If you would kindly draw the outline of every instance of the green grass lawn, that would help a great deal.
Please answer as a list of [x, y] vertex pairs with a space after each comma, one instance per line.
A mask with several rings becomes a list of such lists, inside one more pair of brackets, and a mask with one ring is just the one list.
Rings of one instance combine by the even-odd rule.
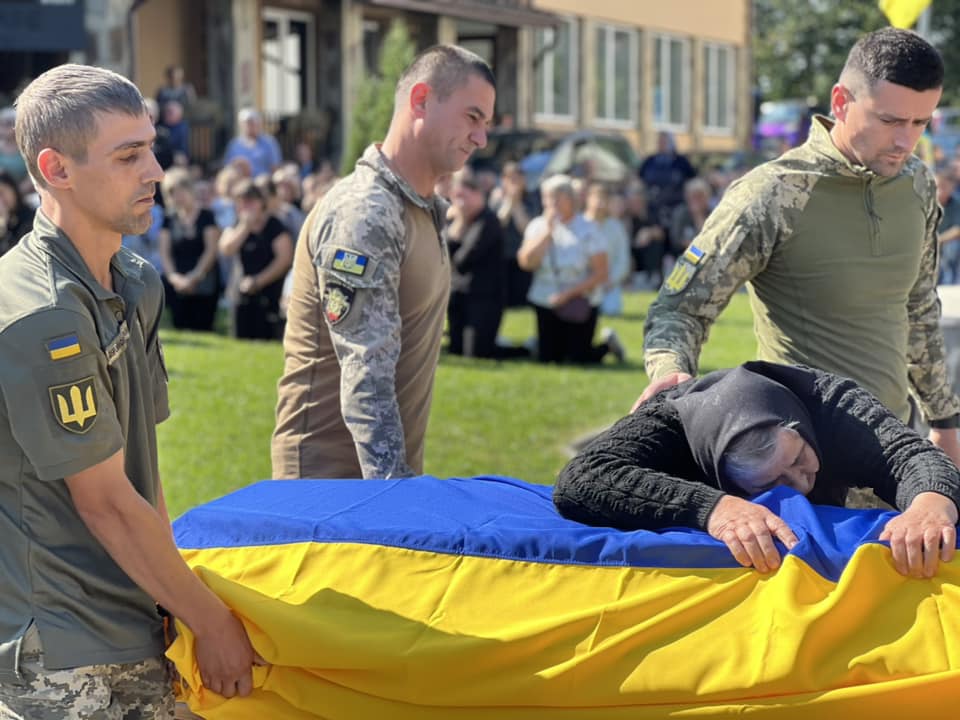
[[[568, 444], [609, 424], [625, 414], [647, 383], [641, 356], [643, 320], [653, 293], [627, 295], [625, 316], [600, 321], [617, 329], [629, 354], [625, 365], [607, 364], [595, 368], [542, 366], [530, 361], [495, 362], [442, 356], [438, 371], [426, 450], [426, 473], [442, 477], [494, 474], [512, 476], [533, 482], [550, 483], [567, 458]], [[255, 481], [270, 477], [269, 441], [273, 425], [276, 383], [283, 363], [280, 344], [232, 340], [221, 335], [165, 330], [162, 335], [170, 377], [171, 418], [159, 427], [160, 465], [171, 516]], [[745, 295], [737, 294], [716, 325], [702, 355], [701, 372], [737, 364], [755, 355], [751, 316]], [[507, 314], [500, 333], [519, 343], [536, 332], [531, 310], [516, 310]]]

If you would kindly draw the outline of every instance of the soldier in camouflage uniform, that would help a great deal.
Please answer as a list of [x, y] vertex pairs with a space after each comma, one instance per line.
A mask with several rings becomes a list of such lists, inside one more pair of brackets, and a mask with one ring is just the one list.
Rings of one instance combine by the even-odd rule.
[[486, 144], [486, 130], [494, 109], [494, 78], [487, 64], [474, 54], [454, 46], [436, 46], [419, 55], [402, 74], [396, 90], [394, 115], [384, 143], [368, 147], [352, 174], [340, 181], [309, 214], [296, 248], [284, 343], [285, 367], [278, 389], [277, 425], [271, 442], [274, 478], [404, 477], [422, 473], [424, 440], [450, 285], [449, 256], [440, 234], [446, 207], [432, 192], [438, 178], [461, 168], [473, 150]]
[[155, 187], [163, 174], [150, 148], [156, 133], [138, 89], [123, 77], [99, 68], [64, 64], [36, 78], [18, 98], [17, 141], [42, 201], [32, 230], [0, 263], [0, 595], [0, 717], [4, 720], [143, 720], [173, 717], [172, 684], [163, 655], [165, 638], [158, 601], [204, 638], [196, 653], [206, 689], [228, 696], [250, 692], [255, 656], [241, 622], [186, 566], [174, 544], [158, 472], [156, 425], [168, 417], [167, 380], [159, 337], [163, 290], [158, 274], [147, 262], [121, 248], [121, 235], [142, 233], [150, 223]]
[[930, 437], [956, 461], [960, 460], [956, 429], [960, 402], [949, 386], [936, 290], [938, 209], [933, 176], [911, 152], [940, 99], [944, 69], [938, 52], [913, 32], [887, 28], [865, 36], [854, 46], [831, 97], [834, 120], [817, 116], [806, 144], [750, 172], [730, 188], [664, 284], [647, 317], [644, 342], [646, 368], [654, 389], [697, 372], [699, 352], [711, 325], [737, 289], [746, 283], [753, 312], [759, 359], [821, 368], [857, 380], [904, 421], [909, 415], [908, 385], [932, 428]]

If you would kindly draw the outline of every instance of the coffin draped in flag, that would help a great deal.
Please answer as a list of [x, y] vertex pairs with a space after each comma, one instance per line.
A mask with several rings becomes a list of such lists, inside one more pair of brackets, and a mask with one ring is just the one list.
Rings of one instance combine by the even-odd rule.
[[782, 487], [757, 498], [789, 523], [801, 540], [777, 572], [765, 575], [738, 566], [725, 546], [699, 531], [631, 532], [585, 526], [559, 517], [551, 503], [551, 488], [498, 477], [443, 480], [427, 477], [397, 481], [266, 481], [185, 513], [175, 524], [176, 540], [191, 568], [242, 618], [255, 648], [271, 665], [254, 669], [254, 691], [249, 697], [226, 700], [202, 688], [193, 653], [193, 638], [185, 626], [168, 653], [181, 674], [184, 698], [194, 712], [208, 719], [531, 720], [537, 718], [591, 720], [710, 716], [754, 712], [777, 718], [852, 718], [925, 717], [953, 710], [960, 696], [960, 561], [949, 563], [931, 580], [907, 579], [895, 572], [888, 548], [876, 541], [891, 512], [811, 506], [804, 497]]

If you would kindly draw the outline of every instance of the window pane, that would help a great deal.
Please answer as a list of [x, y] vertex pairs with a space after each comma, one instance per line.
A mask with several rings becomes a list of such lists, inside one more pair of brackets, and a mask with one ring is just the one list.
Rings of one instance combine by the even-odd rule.
[[705, 45], [703, 49], [704, 84], [703, 91], [703, 122], [705, 126], [712, 126], [714, 117], [711, 99], [713, 95], [712, 87], [714, 82], [713, 68], [711, 63], [712, 49], [709, 45]]
[[673, 124], [684, 124], [683, 100], [684, 96], [683, 77], [683, 47], [681, 41], [670, 41], [670, 65], [669, 69], [670, 93], [669, 122]]
[[547, 57], [542, 54], [543, 48], [547, 46], [548, 42], [547, 33], [552, 32], [549, 30], [537, 30], [534, 35], [535, 41], [535, 57], [540, 58], [540, 62], [536, 65], [535, 72], [535, 112], [540, 113], [546, 113], [547, 65], [549, 61]]
[[554, 103], [550, 111], [556, 114], [566, 115], [571, 113], [572, 107], [570, 90], [571, 86], [570, 69], [571, 65], [570, 28], [568, 24], [564, 23], [559, 27], [558, 40], [554, 54], [554, 64], [553, 83]]
[[605, 28], [597, 28], [596, 35], [596, 49], [595, 56], [596, 62], [595, 85], [595, 104], [594, 109], [596, 117], [601, 118], [607, 118], [607, 88], [608, 68], [606, 67], [607, 47], [607, 33]]
[[655, 64], [654, 75], [653, 102], [653, 116], [655, 121], [661, 122], [666, 121], [664, 99], [664, 90], [665, 86], [664, 77], [663, 49], [665, 41], [658, 36], [655, 40], [654, 53], [654, 60]]
[[630, 105], [631, 100], [630, 85], [631, 72], [630, 63], [630, 35], [625, 32], [617, 32], [615, 36], [614, 85], [615, 89], [614, 106], [614, 117], [619, 120], [630, 120], [631, 116]]
[[729, 73], [730, 67], [729, 60], [730, 50], [726, 48], [719, 48], [717, 54], [716, 85], [717, 89], [716, 96], [717, 100], [716, 119], [715, 126], [726, 128], [733, 127], [729, 114], [731, 91], [729, 84], [730, 78]]

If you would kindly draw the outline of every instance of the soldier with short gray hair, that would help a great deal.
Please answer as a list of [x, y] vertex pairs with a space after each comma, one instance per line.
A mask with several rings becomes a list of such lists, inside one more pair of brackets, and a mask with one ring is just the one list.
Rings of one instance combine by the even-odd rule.
[[173, 717], [173, 688], [164, 657], [165, 637], [158, 602], [199, 635], [196, 656], [205, 688], [226, 697], [250, 693], [255, 655], [240, 620], [189, 569], [174, 544], [158, 470], [156, 425], [168, 417], [167, 378], [159, 336], [163, 291], [159, 276], [147, 262], [121, 247], [121, 235], [143, 233], [150, 223], [156, 185], [164, 176], [150, 148], [156, 134], [140, 92], [126, 79], [105, 69], [65, 64], [38, 76], [18, 98], [17, 140], [41, 199], [33, 229], [0, 263], [0, 545], [0, 718], [40, 720], [126, 718], [165, 720]]
[[664, 284], [647, 317], [644, 342], [646, 370], [654, 382], [641, 398], [698, 372], [698, 355], [712, 323], [740, 287], [746, 284], [752, 306], [759, 359], [785, 363], [802, 363], [852, 378], [870, 391], [903, 421], [910, 417], [909, 390], [932, 429], [929, 437], [957, 463], [960, 459], [957, 431], [960, 401], [949, 385], [937, 292], [937, 229], [940, 217], [933, 175], [912, 152], [941, 98], [944, 67], [938, 52], [917, 33], [887, 27], [865, 36], [854, 46], [831, 96], [832, 119], [816, 116], [806, 143], [751, 171], [729, 189]]
[[394, 478], [423, 473], [424, 441], [451, 280], [450, 258], [441, 234], [447, 207], [433, 192], [437, 179], [461, 169], [472, 152], [486, 145], [486, 132], [494, 113], [495, 81], [489, 66], [475, 54], [456, 46], [435, 46], [416, 57], [398, 81], [393, 118], [384, 143], [369, 146], [351, 174], [337, 183], [309, 214], [297, 244], [284, 342], [285, 365], [278, 389], [277, 421], [271, 446], [274, 478]]

